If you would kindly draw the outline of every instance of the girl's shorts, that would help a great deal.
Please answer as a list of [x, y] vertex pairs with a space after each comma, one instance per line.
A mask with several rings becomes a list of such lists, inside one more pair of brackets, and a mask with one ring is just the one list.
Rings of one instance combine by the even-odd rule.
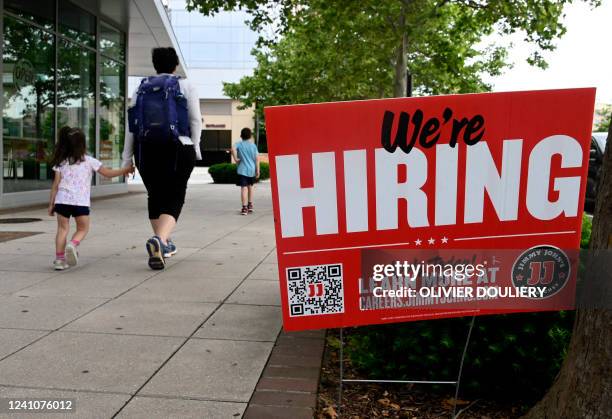
[[90, 208], [87, 206], [80, 206], [64, 204], [54, 204], [54, 211], [64, 217], [68, 218], [72, 217], [87, 216], [90, 214]]
[[238, 174], [238, 178], [237, 185], [238, 186], [244, 187], [253, 185], [255, 181], [255, 177], [249, 177], [242, 175]]

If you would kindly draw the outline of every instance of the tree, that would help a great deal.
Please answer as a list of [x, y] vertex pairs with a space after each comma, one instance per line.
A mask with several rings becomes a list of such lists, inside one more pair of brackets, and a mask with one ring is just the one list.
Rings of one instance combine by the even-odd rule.
[[[50, 139], [54, 136], [52, 126], [45, 126], [47, 119], [53, 120], [53, 107], [56, 101], [58, 106], [71, 106], [71, 103], [82, 99], [84, 95], [88, 95], [89, 99], [93, 99], [93, 90], [88, 92], [82, 86], [95, 86], [96, 82], [94, 67], [82, 68], [87, 62], [85, 55], [89, 52], [66, 41], [56, 42], [50, 34], [34, 26], [28, 25], [8, 17], [4, 25], [4, 64], [14, 66], [21, 61], [29, 63], [33, 68], [32, 80], [28, 80], [25, 86], [20, 86], [15, 83], [4, 88], [4, 99], [5, 107], [12, 101], [21, 101], [23, 105], [22, 115], [32, 114], [34, 118], [34, 129], [33, 136], [40, 139]], [[102, 103], [106, 100], [106, 89], [103, 84], [100, 95]], [[57, 68], [49, 63], [55, 63], [56, 47], [58, 57]], [[57, 80], [58, 90], [54, 89]], [[88, 76], [87, 80], [81, 79]]]
[[[612, 310], [598, 308], [594, 309], [577, 310], [573, 334], [564, 363], [555, 381], [543, 399], [526, 415], [525, 419], [558, 418], [608, 418], [612, 416], [612, 399], [609, 394], [612, 387]], [[606, 251], [612, 248], [612, 121], [609, 121], [607, 144], [604, 154], [601, 176], [598, 187], [598, 197], [593, 219], [591, 245], [590, 249], [594, 251]], [[597, 291], [605, 295], [610, 295], [610, 284], [603, 281], [607, 289]]]
[[[392, 3], [371, 3], [369, 8], [361, 1], [362, 9], [344, 9], [339, 12], [326, 6], [325, 2], [311, 2], [307, 12], [295, 20], [278, 42], [265, 46], [255, 52], [258, 64], [253, 76], [243, 78], [239, 83], [225, 85], [225, 91], [230, 97], [239, 98], [248, 106], [255, 104], [266, 105], [377, 98], [393, 96], [398, 68], [393, 64], [395, 44], [394, 28], [386, 23], [386, 15], [395, 13]], [[455, 13], [450, 6], [431, 18], [428, 25], [419, 23], [425, 10], [417, 10], [405, 21], [420, 25], [421, 35], [410, 44], [409, 55], [411, 70], [416, 79], [415, 90], [421, 94], [470, 92], [487, 90], [488, 86], [478, 77], [481, 72], [497, 74], [503, 66], [504, 50], [490, 47], [485, 54], [472, 46], [478, 38], [466, 29], [470, 16]], [[405, 82], [401, 81], [402, 94], [405, 95]], [[374, 13], [388, 7], [384, 15]], [[439, 31], [439, 27], [447, 27], [447, 31]], [[439, 51], [439, 53], [425, 53], [421, 51]]]
[[48, 112], [55, 99], [54, 94], [54, 69], [48, 67], [48, 63], [54, 63], [54, 49], [51, 36], [37, 28], [22, 23], [12, 19], [6, 19], [4, 26], [4, 48], [3, 52], [5, 65], [9, 64], [15, 66], [21, 61], [28, 62], [33, 68], [33, 74], [29, 74], [29, 78], [23, 87], [14, 82], [12, 89], [10, 83], [4, 90], [5, 109], [12, 100], [22, 101], [24, 106], [21, 115], [33, 114], [34, 120], [34, 135], [38, 138], [42, 138], [43, 130], [43, 114]]
[[[456, 0], [395, 0], [382, 2], [371, 0], [356, 2], [315, 0], [188, 0], [188, 7], [209, 15], [224, 9], [245, 8], [252, 17], [250, 24], [253, 29], [266, 34], [265, 28], [272, 28], [272, 36], [261, 35], [256, 55], [260, 71], [252, 78], [242, 79], [243, 86], [229, 85], [225, 90], [230, 96], [244, 101], [247, 105], [264, 100], [266, 104], [278, 104], [277, 94], [258, 97], [248, 89], [255, 89], [259, 94], [270, 88], [278, 92], [281, 82], [288, 88], [320, 91], [317, 101], [335, 100], [338, 95], [359, 98], [366, 92], [368, 98], [405, 95], [407, 70], [415, 76], [417, 92], [423, 94], [480, 91], [490, 88], [479, 77], [484, 73], [496, 75], [505, 67], [506, 50], [501, 46], [477, 47], [484, 37], [496, 31], [504, 35], [523, 30], [527, 42], [535, 46], [529, 62], [544, 68], [543, 51], [554, 49], [553, 41], [566, 31], [561, 21], [564, 6], [572, 0], [498, 0], [492, 1]], [[273, 76], [290, 76], [287, 82], [274, 80]], [[293, 103], [299, 103], [300, 95], [289, 94]], [[584, 0], [596, 7], [601, 0]], [[310, 99], [314, 94], [305, 94]]]
[[606, 132], [608, 124], [612, 121], [612, 105], [605, 105], [596, 111], [597, 116], [601, 119], [597, 122], [592, 132]]

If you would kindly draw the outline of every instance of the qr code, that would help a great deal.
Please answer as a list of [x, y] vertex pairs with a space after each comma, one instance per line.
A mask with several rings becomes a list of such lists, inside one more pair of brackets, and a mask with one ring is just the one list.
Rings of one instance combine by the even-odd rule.
[[291, 317], [340, 313], [344, 313], [343, 283], [342, 264], [328, 264], [322, 265], [305, 266], [286, 268], [289, 308]]

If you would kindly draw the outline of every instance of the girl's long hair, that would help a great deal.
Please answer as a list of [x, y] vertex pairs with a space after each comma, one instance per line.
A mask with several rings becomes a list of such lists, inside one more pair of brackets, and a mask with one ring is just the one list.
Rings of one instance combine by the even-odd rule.
[[86, 147], [86, 141], [84, 133], [79, 128], [72, 128], [68, 126], [64, 126], [59, 131], [58, 140], [51, 162], [52, 167], [59, 166], [65, 161], [69, 164], [76, 164], [85, 161]]

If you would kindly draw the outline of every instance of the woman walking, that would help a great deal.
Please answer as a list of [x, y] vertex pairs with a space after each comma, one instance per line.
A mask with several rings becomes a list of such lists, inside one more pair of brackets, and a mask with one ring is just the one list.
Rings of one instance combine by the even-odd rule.
[[153, 235], [146, 243], [146, 249], [149, 255], [148, 264], [152, 269], [164, 269], [166, 258], [175, 254], [177, 250], [170, 237], [179, 218], [185, 199], [187, 183], [195, 164], [195, 160], [201, 160], [201, 152], [199, 146], [202, 124], [198, 92], [187, 80], [173, 74], [180, 62], [174, 48], [155, 48], [152, 52], [152, 59], [157, 75], [143, 79], [139, 87], [133, 96], [128, 112], [129, 128], [123, 153], [123, 166], [131, 165], [133, 157], [148, 194], [148, 211]]

